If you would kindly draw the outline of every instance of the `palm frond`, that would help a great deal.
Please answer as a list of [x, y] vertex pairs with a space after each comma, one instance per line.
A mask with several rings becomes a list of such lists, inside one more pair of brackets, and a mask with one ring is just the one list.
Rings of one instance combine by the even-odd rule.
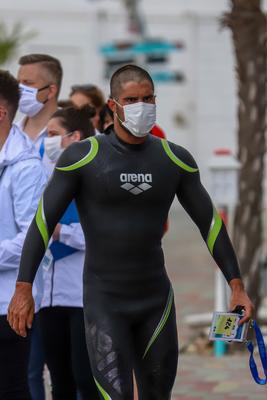
[[0, 65], [3, 64], [8, 60], [12, 58], [15, 54], [20, 45], [34, 37], [37, 33], [33, 31], [29, 31], [25, 32], [22, 23], [16, 23], [12, 28], [9, 33], [4, 22], [0, 22]]

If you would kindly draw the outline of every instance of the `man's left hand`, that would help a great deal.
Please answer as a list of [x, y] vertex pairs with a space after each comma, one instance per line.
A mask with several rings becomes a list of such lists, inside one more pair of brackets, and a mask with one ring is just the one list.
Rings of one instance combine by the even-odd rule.
[[244, 309], [244, 316], [239, 322], [240, 325], [244, 323], [249, 321], [252, 317], [254, 311], [254, 307], [244, 288], [244, 286], [241, 280], [242, 279], [232, 279], [229, 284], [231, 288], [232, 292], [230, 303], [230, 309], [231, 311], [235, 309], [238, 305], [243, 307]]
[[8, 314], [7, 318], [10, 325], [13, 330], [19, 335], [23, 337], [27, 337], [27, 329], [30, 329], [32, 325], [34, 314], [34, 301], [32, 295], [32, 284], [25, 282], [16, 282], [16, 289], [8, 308]]

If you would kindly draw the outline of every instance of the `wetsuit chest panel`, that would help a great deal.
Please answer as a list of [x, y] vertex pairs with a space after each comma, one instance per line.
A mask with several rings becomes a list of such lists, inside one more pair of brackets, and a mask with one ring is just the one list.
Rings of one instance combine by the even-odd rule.
[[90, 179], [94, 183], [90, 185], [93, 190], [93, 197], [96, 202], [105, 202], [112, 206], [116, 207], [125, 203], [133, 203], [137, 206], [150, 207], [152, 203], [162, 207], [165, 205], [169, 206], [175, 195], [175, 191], [179, 181], [179, 169], [174, 167], [170, 162], [163, 150], [159, 140], [149, 141], [148, 145], [139, 150], [121, 149], [116, 148], [112, 142], [103, 140], [100, 144], [100, 148], [98, 156], [99, 161], [95, 163], [94, 169], [90, 174]]
[[[82, 226], [91, 226], [85, 232], [88, 254], [88, 265], [94, 260], [93, 268], [108, 277], [113, 274], [113, 268], [121, 270], [120, 277], [132, 268], [133, 274], [137, 274], [136, 267], [156, 270], [156, 266], [163, 266], [163, 259], [161, 245], [161, 240], [169, 208], [173, 200], [180, 177], [178, 167], [171, 162], [164, 152], [160, 140], [155, 139], [142, 148], [133, 150], [117, 146], [106, 137], [100, 137], [99, 142], [99, 151], [96, 158], [86, 167], [82, 171], [83, 185], [89, 189], [83, 192], [83, 197], [79, 199], [77, 203], [82, 212], [80, 212]], [[112, 267], [107, 265], [107, 259], [112, 260]], [[106, 250], [101, 251], [101, 247]]]

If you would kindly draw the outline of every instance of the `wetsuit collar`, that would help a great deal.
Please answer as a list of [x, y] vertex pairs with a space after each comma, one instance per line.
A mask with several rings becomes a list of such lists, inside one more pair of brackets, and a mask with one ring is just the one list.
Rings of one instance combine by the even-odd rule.
[[118, 137], [118, 135], [113, 131], [115, 130], [111, 130], [110, 134], [108, 135], [108, 139], [111, 143], [115, 147], [125, 151], [125, 150], [130, 151], [141, 151], [145, 149], [148, 145], [150, 141], [150, 135], [147, 136], [145, 141], [143, 143], [139, 144], [131, 144], [127, 143]]

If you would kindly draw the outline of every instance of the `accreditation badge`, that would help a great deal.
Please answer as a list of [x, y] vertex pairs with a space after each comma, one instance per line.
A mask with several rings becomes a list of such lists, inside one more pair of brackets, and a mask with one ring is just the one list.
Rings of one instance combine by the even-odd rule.
[[40, 264], [44, 271], [48, 271], [53, 263], [53, 257], [51, 252], [50, 249], [47, 249], [43, 258], [41, 262], [41, 264]]
[[246, 340], [248, 328], [248, 323], [244, 323], [240, 327], [239, 322], [242, 318], [242, 314], [241, 316], [240, 313], [224, 312], [214, 312], [209, 336], [209, 340], [213, 340], [230, 341], [243, 342]]

